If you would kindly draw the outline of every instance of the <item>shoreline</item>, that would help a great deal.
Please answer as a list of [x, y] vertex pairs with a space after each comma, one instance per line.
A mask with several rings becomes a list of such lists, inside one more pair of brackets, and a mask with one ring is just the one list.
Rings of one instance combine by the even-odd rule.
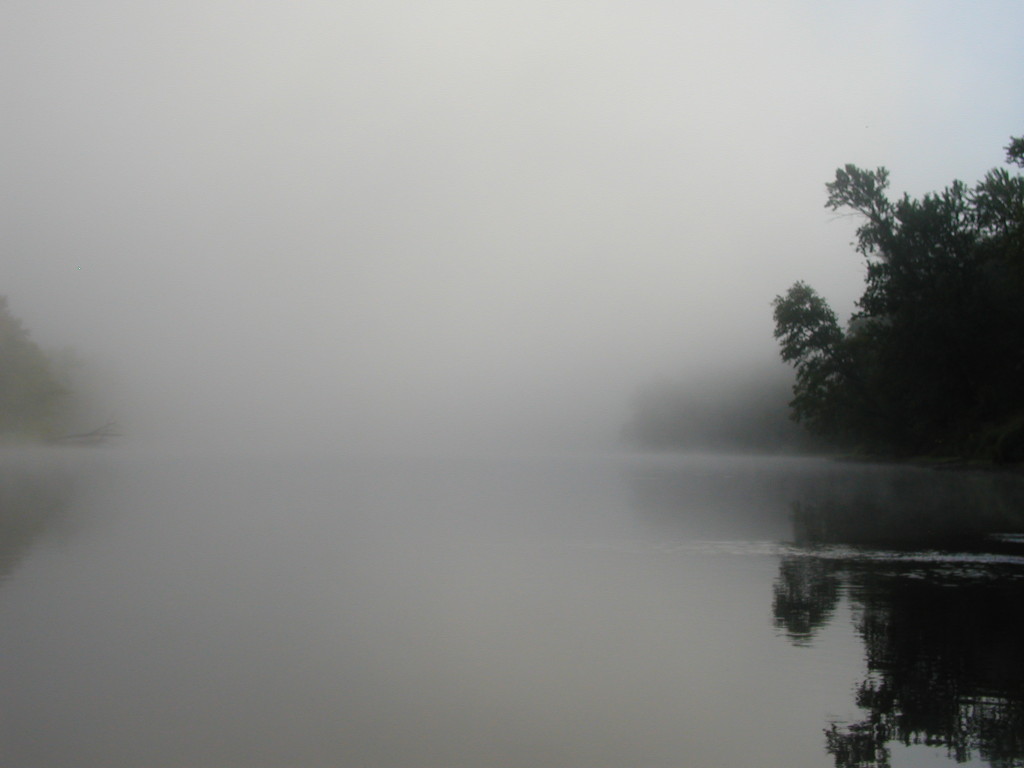
[[897, 456], [858, 454], [838, 454], [830, 457], [832, 461], [855, 463], [871, 463], [912, 466], [940, 471], [971, 471], [997, 473], [1020, 474], [1024, 475], [1024, 462], [1011, 462], [1001, 463], [985, 459], [974, 459], [965, 457]]

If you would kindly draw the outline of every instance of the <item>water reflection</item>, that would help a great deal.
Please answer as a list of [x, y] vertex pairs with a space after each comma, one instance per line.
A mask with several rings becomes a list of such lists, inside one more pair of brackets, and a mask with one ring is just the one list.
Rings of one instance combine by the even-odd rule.
[[778, 577], [773, 590], [773, 610], [776, 626], [784, 631], [795, 645], [809, 645], [817, 632], [831, 619], [839, 599], [840, 581], [833, 561], [810, 557], [790, 557], [782, 558]]
[[4, 553], [21, 568], [0, 590], [0, 764], [73, 768], [122, 766], [486, 766], [688, 767], [754, 765], [817, 768], [832, 757], [838, 766], [906, 765], [899, 742], [933, 744], [998, 765], [1021, 764], [1020, 643], [1014, 632], [1024, 558], [1015, 539], [990, 539], [992, 531], [1013, 531], [1020, 498], [1009, 478], [783, 458], [679, 456], [447, 461], [185, 456], [90, 452], [61, 460], [74, 484], [73, 498], [49, 468], [29, 466], [0, 485], [23, 534], [7, 536]]
[[53, 523], [66, 512], [70, 500], [71, 481], [68, 475], [50, 464], [17, 456], [1, 456], [0, 461], [0, 584], [7, 579], [26, 555]]
[[888, 482], [867, 484], [792, 503], [792, 524], [797, 553], [782, 558], [773, 592], [774, 622], [794, 645], [809, 645], [833, 617], [842, 598], [848, 601], [855, 627], [864, 644], [865, 670], [854, 699], [864, 716], [852, 721], [829, 723], [824, 746], [839, 768], [881, 768], [891, 766], [894, 746], [939, 748], [958, 763], [980, 760], [991, 766], [1024, 766], [1024, 657], [1021, 653], [1020, 619], [1024, 602], [1024, 540], [1008, 532], [1021, 530], [1023, 479], [1009, 474], [912, 472], [891, 474]]
[[858, 705], [867, 713], [861, 721], [845, 725], [833, 724], [827, 735], [827, 745], [838, 766], [889, 766], [888, 742], [942, 746], [960, 763], [976, 755], [992, 766], [1021, 765], [1024, 758], [1024, 670], [1020, 652], [1019, 614], [1024, 591], [1018, 568], [1007, 572], [997, 565], [983, 573], [972, 572], [940, 579], [924, 579], [913, 570], [889, 573], [866, 570], [853, 574], [850, 583], [858, 631], [864, 639], [867, 673], [856, 694]]

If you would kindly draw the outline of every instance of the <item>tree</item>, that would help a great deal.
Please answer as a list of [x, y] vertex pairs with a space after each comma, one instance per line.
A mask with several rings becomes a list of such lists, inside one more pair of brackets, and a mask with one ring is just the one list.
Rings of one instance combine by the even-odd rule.
[[60, 433], [62, 409], [68, 393], [66, 389], [58, 380], [47, 357], [32, 340], [20, 321], [9, 312], [6, 297], [0, 296], [0, 435], [17, 438], [52, 438]]
[[[782, 358], [796, 367], [792, 416], [811, 430], [835, 441], [876, 451], [986, 453], [997, 459], [1024, 458], [1024, 410], [1019, 398], [1024, 389], [1024, 177], [997, 168], [971, 189], [957, 180], [944, 190], [915, 199], [905, 195], [894, 202], [887, 197], [888, 173], [883, 167], [872, 171], [846, 164], [826, 186], [828, 209], [853, 211], [863, 222], [857, 230], [857, 251], [866, 259], [865, 289], [846, 331], [841, 330], [827, 302], [801, 281], [774, 300], [775, 337], [780, 340]], [[1024, 139], [1013, 139], [1007, 150], [1008, 162], [1024, 167]]]
[[776, 297], [774, 302], [775, 336], [780, 342], [782, 359], [796, 367], [797, 380], [791, 405], [795, 418], [808, 426], [812, 432], [837, 437], [848, 433], [850, 426], [842, 423], [846, 412], [837, 405], [848, 400], [852, 391], [853, 374], [847, 340], [840, 328], [835, 314], [824, 300], [807, 284], [799, 282], [791, 287], [785, 296]]

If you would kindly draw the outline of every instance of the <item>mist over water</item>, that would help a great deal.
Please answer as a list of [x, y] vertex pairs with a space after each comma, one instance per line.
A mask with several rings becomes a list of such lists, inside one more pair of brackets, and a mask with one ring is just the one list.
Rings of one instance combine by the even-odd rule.
[[[1007, 137], [1021, 133], [1019, 38], [1024, 9], [1010, 2], [916, 4], [536, 2], [177, 2], [160, 6], [107, 0], [81, 5], [42, 0], [0, 6], [1, 294], [43, 348], [76, 350], [86, 429], [114, 419], [124, 439], [94, 451], [0, 449], [0, 763], [41, 768], [360, 766], [812, 767], [881, 746], [859, 742], [862, 722], [921, 724], [911, 735], [989, 759], [1019, 721], [1020, 686], [1005, 628], [981, 621], [971, 606], [1019, 605], [1019, 541], [986, 537], [1019, 529], [1020, 493], [987, 475], [963, 483], [910, 469], [851, 467], [802, 458], [622, 453], [638, 403], [688, 403], [680, 420], [652, 424], [720, 440], [718, 409], [744, 432], [744, 406], [783, 390], [769, 303], [798, 278], [815, 285], [845, 319], [860, 288], [863, 267], [849, 245], [854, 225], [825, 214], [823, 184], [842, 163], [891, 167], [894, 191], [918, 194], [998, 166]], [[883, 664], [914, 632], [893, 622], [912, 592], [933, 641], [922, 649], [951, 693], [927, 713], [858, 708], [854, 690], [877, 683], [921, 702], [922, 679]], [[945, 614], [936, 595], [947, 584], [979, 586], [984, 596]], [[955, 662], [992, 655], [1008, 673], [1000, 682]], [[942, 523], [922, 545], [920, 512], [939, 510]], [[967, 711], [980, 690], [995, 703], [982, 720]], [[997, 571], [1008, 592], [983, 590]]]
[[1, 9], [4, 176], [0, 191], [4, 294], [44, 347], [73, 346], [94, 371], [97, 423], [113, 415], [137, 439], [192, 444], [341, 443], [376, 452], [450, 445], [596, 446], [616, 440], [636, 389], [659, 377], [701, 380], [774, 365], [769, 301], [797, 278], [809, 280], [845, 315], [859, 289], [861, 265], [848, 246], [853, 226], [825, 216], [823, 184], [843, 162], [892, 167], [894, 190], [929, 191], [957, 176], [971, 180], [1002, 160], [1000, 149], [1023, 116], [1008, 94], [1021, 91], [1014, 4], [830, 6], [807, 2], [658, 5], [611, 3], [301, 3], [181, 2], [168, 9], [107, 0], [85, 6], [14, 2]]
[[[51, 451], [3, 456], [0, 568], [0, 759], [4, 764], [83, 768], [114, 765], [219, 766], [700, 766], [750, 764], [820, 767], [850, 728], [866, 717], [853, 692], [861, 684], [898, 686], [900, 702], [936, 701], [925, 717], [908, 710], [904, 719], [937, 741], [964, 748], [969, 759], [1010, 748], [997, 734], [1012, 731], [1024, 701], [1005, 626], [997, 623], [1024, 585], [1019, 541], [985, 539], [1010, 525], [1024, 489], [1011, 476], [942, 474], [909, 468], [844, 465], [814, 459], [677, 455], [368, 458], [110, 450], [96, 452]], [[942, 502], [960, 509], [922, 550], [900, 537], [924, 510], [940, 511]], [[915, 656], [913, 630], [898, 620], [909, 609], [932, 638]], [[959, 660], [984, 657], [1006, 672], [997, 679]], [[928, 681], [914, 678], [913, 658], [930, 660]], [[970, 708], [976, 690], [986, 691], [987, 715]], [[951, 585], [973, 597], [947, 605]], [[857, 519], [856, 512], [876, 504], [886, 511]], [[964, 521], [965, 504], [985, 511]], [[899, 712], [881, 709], [871, 716], [899, 718]], [[931, 680], [951, 683], [923, 694]]]
[[[624, 765], [641, 755], [648, 764], [676, 765], [681, 753], [703, 764], [728, 733], [725, 715], [735, 716], [728, 691], [750, 672], [743, 637], [756, 626], [760, 637], [772, 633], [763, 618], [773, 567], [757, 560], [741, 563], [739, 570], [640, 556], [630, 548], [658, 529], [632, 517], [624, 467], [612, 462], [375, 461], [287, 465], [231, 460], [182, 460], [154, 464], [137, 458], [93, 479], [83, 532], [72, 546], [48, 546], [5, 591], [5, 646], [20, 658], [5, 670], [7, 759], [56, 765], [162, 764], [173, 765]], [[724, 625], [735, 630], [732, 658], [717, 655]], [[66, 589], [59, 610], [37, 590]], [[765, 582], [759, 590], [743, 586], [752, 569]], [[695, 663], [679, 664], [682, 649]]]

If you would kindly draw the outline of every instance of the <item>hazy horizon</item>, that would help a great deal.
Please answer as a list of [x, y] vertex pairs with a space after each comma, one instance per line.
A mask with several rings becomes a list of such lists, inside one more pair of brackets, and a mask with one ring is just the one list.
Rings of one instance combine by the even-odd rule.
[[110, 409], [131, 433], [150, 439], [247, 442], [340, 441], [365, 447], [475, 443], [599, 445], [618, 436], [636, 388], [658, 377], [692, 379], [775, 365], [770, 300], [799, 278], [815, 285], [845, 319], [861, 290], [862, 264], [850, 245], [855, 225], [824, 210], [824, 184], [843, 163], [891, 169], [893, 194], [934, 191], [958, 177], [970, 183], [1001, 162], [1009, 136], [1024, 133], [1024, 71], [1019, 42], [1024, 6], [1012, 2], [761, 3], [468, 3], [184, 2], [155, 6], [105, 0], [85, 5], [11, 1], [1, 8], [4, 277], [0, 291], [42, 346], [74, 348], [112, 383]]

